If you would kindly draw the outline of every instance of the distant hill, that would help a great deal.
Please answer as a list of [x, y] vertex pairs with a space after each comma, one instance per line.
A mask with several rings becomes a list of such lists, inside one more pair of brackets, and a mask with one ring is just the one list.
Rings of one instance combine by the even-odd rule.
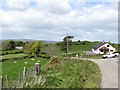
[[[9, 40], [18, 41], [29, 42], [38, 41], [38, 40], [32, 39], [3, 39], [5, 40], [0, 40], [0, 44], [3, 42], [1, 41]], [[39, 40], [42, 41], [46, 43], [55, 43], [60, 41], [51, 41], [43, 40]]]

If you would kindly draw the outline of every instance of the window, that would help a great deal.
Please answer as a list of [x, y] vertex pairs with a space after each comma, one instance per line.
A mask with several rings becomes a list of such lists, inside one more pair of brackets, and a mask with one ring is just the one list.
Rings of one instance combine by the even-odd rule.
[[113, 50], [110, 50], [110, 52], [113, 52]]
[[109, 45], [106, 46], [109, 47]]

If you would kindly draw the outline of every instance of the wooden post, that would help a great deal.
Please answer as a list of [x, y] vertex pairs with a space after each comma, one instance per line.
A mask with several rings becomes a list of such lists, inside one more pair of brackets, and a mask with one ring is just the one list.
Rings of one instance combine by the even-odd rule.
[[0, 90], [2, 90], [3, 86], [3, 79], [1, 75], [0, 82]]
[[6, 80], [7, 88], [9, 88], [9, 80], [7, 74], [6, 76]]
[[27, 78], [27, 67], [24, 67], [23, 74], [23, 79], [26, 80]]
[[41, 67], [39, 63], [35, 63], [34, 68], [34, 73], [36, 77], [38, 77], [40, 73], [40, 69]]
[[67, 34], [67, 60], [68, 58], [68, 32]]
[[34, 73], [36, 80], [35, 78], [35, 83], [39, 82], [38, 81], [38, 79], [40, 72], [40, 65], [37, 61], [37, 63], [35, 63], [34, 68]]
[[19, 72], [18, 76], [18, 80], [17, 85], [18, 87], [21, 82], [21, 74]]

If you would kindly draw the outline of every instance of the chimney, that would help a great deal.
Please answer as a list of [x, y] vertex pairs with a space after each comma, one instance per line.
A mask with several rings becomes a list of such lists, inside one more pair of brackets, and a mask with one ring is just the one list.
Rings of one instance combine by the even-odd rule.
[[102, 42], [103, 43], [105, 43], [104, 39]]

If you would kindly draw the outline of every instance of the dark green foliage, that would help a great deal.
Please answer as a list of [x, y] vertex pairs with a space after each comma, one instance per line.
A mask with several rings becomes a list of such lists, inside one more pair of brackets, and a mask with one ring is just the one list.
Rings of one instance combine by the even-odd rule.
[[41, 53], [39, 56], [43, 58], [45, 58], [49, 59], [51, 57], [45, 53]]
[[68, 54], [67, 48], [68, 49], [70, 48], [66, 46], [68, 45], [67, 44], [69, 45], [67, 46], [72, 45], [72, 40], [70, 40], [74, 38], [74, 36], [65, 36], [63, 39], [63, 44], [61, 45], [62, 51], [65, 51], [63, 52]]
[[5, 50], [7, 51], [2, 51], [1, 55], [3, 55], [14, 54], [23, 53], [23, 50]]
[[17, 41], [15, 42], [16, 46], [24, 46], [26, 44], [22, 41]]
[[41, 51], [41, 47], [43, 43], [41, 41], [37, 41], [35, 42], [31, 42], [25, 45], [25, 53], [30, 57], [35, 56], [33, 57], [38, 57], [40, 55]]
[[12, 40], [5, 40], [7, 41], [3, 41], [2, 44], [2, 50], [11, 50], [15, 49], [15, 42]]

